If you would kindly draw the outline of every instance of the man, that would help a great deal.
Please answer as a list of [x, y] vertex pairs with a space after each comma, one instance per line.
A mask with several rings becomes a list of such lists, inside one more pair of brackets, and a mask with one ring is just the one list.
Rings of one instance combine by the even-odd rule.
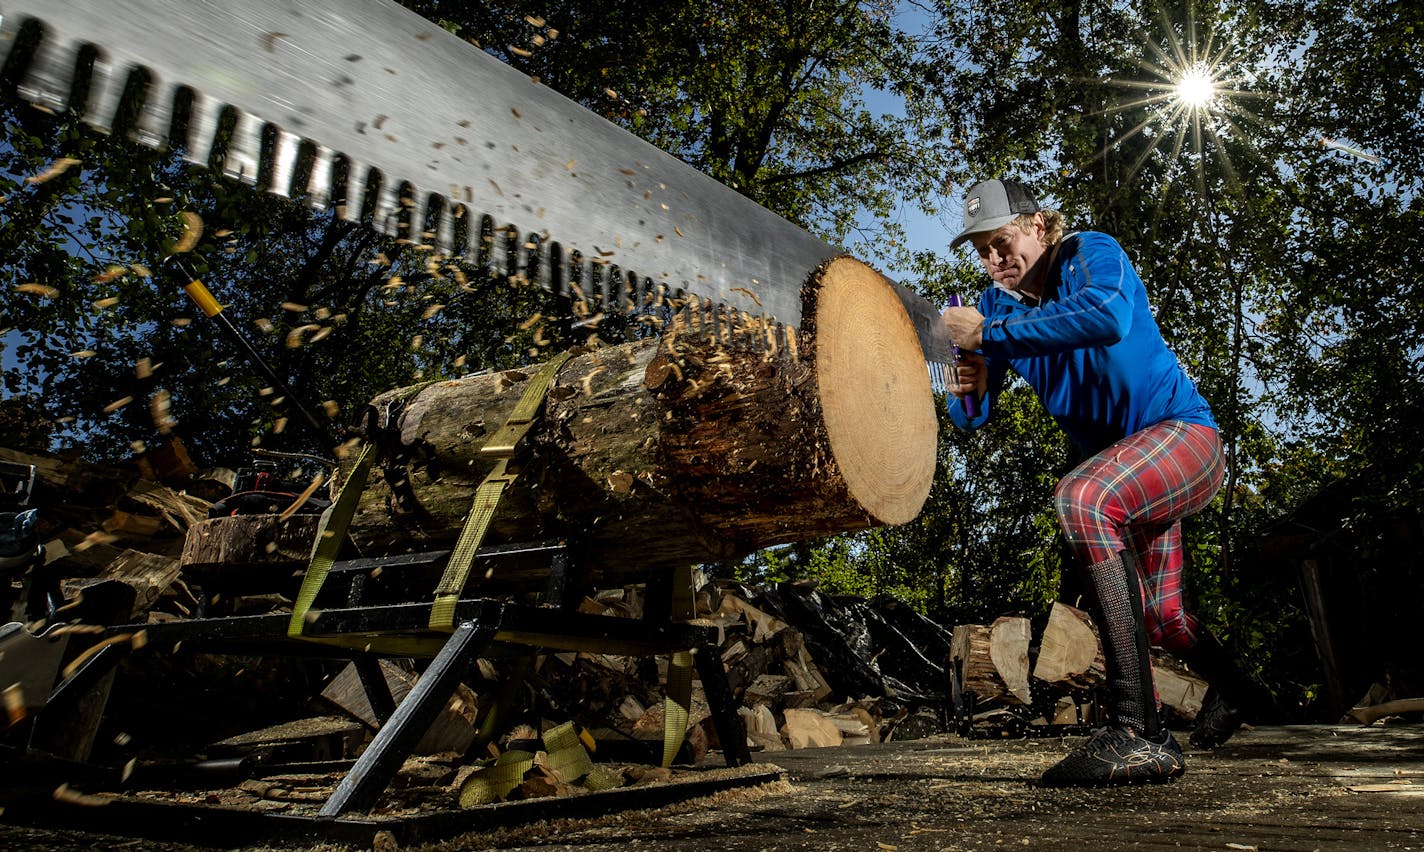
[[[970, 240], [994, 282], [975, 307], [949, 307], [942, 318], [963, 355], [953, 396], [979, 399], [978, 414], [971, 420], [957, 402], [948, 406], [958, 427], [975, 430], [993, 417], [996, 398], [1010, 369], [1022, 377], [1087, 459], [1057, 485], [1054, 505], [1072, 557], [1096, 599], [1095, 612], [1108, 665], [1113, 721], [1042, 776], [1044, 785], [1059, 786], [1168, 781], [1185, 770], [1181, 748], [1161, 723], [1152, 676], [1149, 641], [1180, 653], [1215, 681], [1237, 683], [1229, 656], [1182, 607], [1181, 518], [1206, 508], [1223, 482], [1223, 450], [1210, 408], [1164, 342], [1150, 310], [1144, 285], [1121, 247], [1108, 235], [1096, 232], [1065, 233], [1062, 214], [1041, 208], [1027, 186], [1012, 180], [986, 180], [966, 194], [963, 228], [950, 247]], [[1240, 725], [1240, 712], [1217, 691], [1203, 711], [1202, 745], [1218, 745]]]

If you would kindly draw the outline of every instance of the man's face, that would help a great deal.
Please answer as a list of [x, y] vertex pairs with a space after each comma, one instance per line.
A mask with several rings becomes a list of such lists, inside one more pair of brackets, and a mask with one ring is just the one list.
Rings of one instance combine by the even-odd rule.
[[1014, 221], [991, 232], [972, 235], [971, 239], [985, 268], [997, 283], [1010, 290], [1018, 290], [1024, 283], [1029, 271], [1042, 256], [1046, 248], [1043, 241], [1045, 226], [1042, 214], [1035, 213], [1031, 230], [1026, 232]]

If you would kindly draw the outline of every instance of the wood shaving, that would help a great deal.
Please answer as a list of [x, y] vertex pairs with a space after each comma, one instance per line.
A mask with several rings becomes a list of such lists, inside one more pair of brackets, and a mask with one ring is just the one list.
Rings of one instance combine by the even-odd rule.
[[17, 291], [50, 299], [57, 297], [59, 293], [58, 289], [47, 285], [30, 282], [21, 284], [16, 286]]
[[25, 183], [37, 185], [45, 183], [63, 174], [72, 167], [80, 163], [80, 159], [62, 157], [53, 161], [45, 171], [25, 179]]
[[107, 283], [120, 277], [126, 273], [127, 268], [120, 265], [112, 264], [106, 267], [104, 271], [94, 276], [91, 280], [94, 283]]
[[183, 220], [184, 230], [182, 235], [174, 246], [173, 254], [181, 254], [190, 251], [196, 246], [203, 232], [203, 223], [201, 218], [197, 213], [190, 211], [184, 211], [180, 214]]

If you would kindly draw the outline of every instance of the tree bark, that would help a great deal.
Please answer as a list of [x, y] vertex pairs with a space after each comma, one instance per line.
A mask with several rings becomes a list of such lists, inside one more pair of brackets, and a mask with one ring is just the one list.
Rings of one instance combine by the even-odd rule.
[[[520, 475], [501, 500], [486, 543], [568, 537], [584, 567], [611, 577], [637, 576], [659, 567], [732, 559], [771, 545], [910, 520], [920, 512], [933, 474], [937, 426], [927, 370], [911, 323], [889, 281], [856, 260], [839, 257], [817, 270], [804, 290], [802, 328], [797, 332], [695, 305], [674, 312], [660, 338], [581, 352], [560, 368], [548, 394], [545, 414], [527, 437]], [[479, 484], [494, 463], [478, 451], [505, 422], [535, 370], [531, 369], [469, 377], [385, 394], [372, 403], [379, 412], [396, 403], [393, 436], [351, 526], [352, 539], [368, 553], [431, 548], [453, 543]]]

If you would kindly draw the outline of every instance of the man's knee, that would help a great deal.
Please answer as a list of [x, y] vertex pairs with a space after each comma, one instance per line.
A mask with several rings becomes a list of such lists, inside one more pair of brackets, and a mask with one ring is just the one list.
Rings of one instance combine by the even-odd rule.
[[1071, 520], [1095, 515], [1094, 506], [1101, 502], [1101, 490], [1089, 480], [1070, 477], [1066, 477], [1059, 481], [1055, 489], [1054, 500], [1055, 510], [1061, 524]]

